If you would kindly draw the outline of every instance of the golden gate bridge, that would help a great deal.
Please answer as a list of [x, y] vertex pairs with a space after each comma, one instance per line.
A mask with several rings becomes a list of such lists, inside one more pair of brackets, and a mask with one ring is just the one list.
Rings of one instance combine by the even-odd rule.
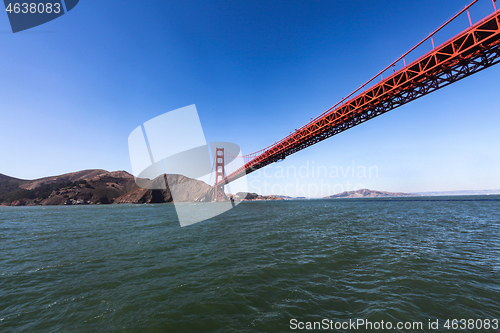
[[[215, 201], [221, 201], [225, 199], [224, 185], [265, 166], [284, 159], [288, 156], [357, 125], [478, 72], [500, 62], [500, 11], [496, 6], [496, 0], [492, 0], [493, 13], [473, 24], [469, 9], [480, 0], [475, 0], [416, 45], [357, 89], [317, 117], [284, 138], [269, 146], [256, 152], [239, 157], [243, 159], [243, 165], [226, 176], [225, 169], [225, 157], [228, 153], [222, 148], [216, 148], [215, 165]], [[434, 42], [434, 36], [458, 17], [466, 14], [469, 22], [469, 27], [437, 47]], [[432, 50], [407, 64], [406, 59], [418, 47], [428, 40], [432, 41]]]

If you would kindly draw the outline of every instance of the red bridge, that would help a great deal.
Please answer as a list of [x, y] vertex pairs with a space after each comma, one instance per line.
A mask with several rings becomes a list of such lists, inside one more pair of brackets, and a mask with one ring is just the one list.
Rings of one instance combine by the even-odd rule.
[[[222, 200], [224, 192], [224, 185], [265, 166], [281, 160], [290, 155], [359, 124], [480, 71], [500, 62], [500, 11], [492, 0], [494, 12], [475, 24], [471, 21], [469, 9], [479, 0], [475, 0], [426, 38], [341, 101], [293, 133], [272, 145], [253, 153], [244, 156], [244, 165], [226, 176], [223, 169], [219, 173], [219, 167], [224, 160], [220, 163], [218, 155], [216, 183], [216, 199]], [[458, 17], [466, 13], [471, 26], [439, 46], [434, 46], [434, 35]], [[432, 44], [432, 50], [407, 65], [406, 59], [411, 52], [430, 39]]]

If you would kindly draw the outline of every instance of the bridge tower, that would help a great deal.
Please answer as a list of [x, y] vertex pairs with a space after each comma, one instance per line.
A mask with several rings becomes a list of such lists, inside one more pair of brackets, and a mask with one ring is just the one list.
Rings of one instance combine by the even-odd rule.
[[224, 183], [219, 184], [219, 181], [221, 181], [225, 179], [225, 169], [224, 148], [216, 148], [216, 161], [215, 166], [216, 166], [215, 189], [215, 201], [225, 201], [224, 184]]

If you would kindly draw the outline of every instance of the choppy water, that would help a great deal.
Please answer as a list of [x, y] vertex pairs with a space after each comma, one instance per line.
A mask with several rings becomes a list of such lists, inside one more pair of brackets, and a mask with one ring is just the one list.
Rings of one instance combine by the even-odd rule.
[[447, 318], [500, 319], [500, 196], [482, 197], [453, 197], [428, 200], [326, 200], [242, 203], [234, 209], [209, 221], [180, 229], [172, 204], [59, 207], [6, 207], [0, 209], [0, 331], [13, 332], [95, 332], [191, 332], [202, 331], [225, 332], [291, 332], [290, 319], [306, 322], [326, 319], [339, 322], [363, 318], [371, 321], [424, 322], [423, 330], [392, 330], [401, 332], [436, 331], [427, 328], [429, 319], [438, 319], [441, 326]]

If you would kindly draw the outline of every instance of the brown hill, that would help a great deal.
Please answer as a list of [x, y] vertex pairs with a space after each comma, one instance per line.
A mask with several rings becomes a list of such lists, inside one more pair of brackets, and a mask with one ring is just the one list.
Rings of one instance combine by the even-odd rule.
[[[179, 175], [171, 175], [161, 176], [154, 180], [147, 180], [146, 183], [163, 182], [163, 190], [158, 190], [139, 188], [135, 183], [134, 177], [126, 171], [109, 172], [105, 170], [84, 170], [78, 172], [32, 180], [22, 180], [0, 174], [0, 205], [8, 206], [41, 205], [103, 204], [118, 203], [149, 203], [172, 202], [172, 191], [177, 201], [194, 201], [208, 192], [211, 187], [203, 182]], [[165, 182], [170, 185], [165, 188]]]
[[[42, 185], [52, 184], [64, 182], [72, 182], [91, 179], [95, 177], [111, 173], [107, 171], [99, 169], [92, 169], [79, 171], [73, 173], [69, 173], [57, 176], [47, 177], [42, 178], [30, 181], [22, 185], [21, 188], [31, 190], [38, 187]], [[117, 171], [122, 172], [130, 176], [132, 176], [124, 171]], [[126, 177], [125, 175], [122, 176]]]
[[14, 191], [19, 189], [19, 186], [29, 181], [16, 178], [7, 176], [2, 174], [0, 174], [0, 196], [7, 193]]
[[[165, 190], [141, 188], [137, 187], [131, 191], [117, 198], [113, 203], [155, 203], [172, 202], [174, 197], [176, 198], [176, 202], [193, 202], [206, 195], [211, 190], [211, 186], [201, 181], [192, 179], [181, 175], [171, 174], [162, 176], [167, 185]], [[162, 179], [157, 178], [148, 182], [154, 183], [158, 184]], [[150, 187], [159, 187], [157, 186], [147, 186]]]
[[362, 198], [383, 197], [403, 197], [416, 196], [413, 194], [398, 192], [375, 191], [367, 189], [362, 189], [355, 191], [347, 191], [333, 195], [325, 197], [323, 197], [327, 199], [346, 198]]

